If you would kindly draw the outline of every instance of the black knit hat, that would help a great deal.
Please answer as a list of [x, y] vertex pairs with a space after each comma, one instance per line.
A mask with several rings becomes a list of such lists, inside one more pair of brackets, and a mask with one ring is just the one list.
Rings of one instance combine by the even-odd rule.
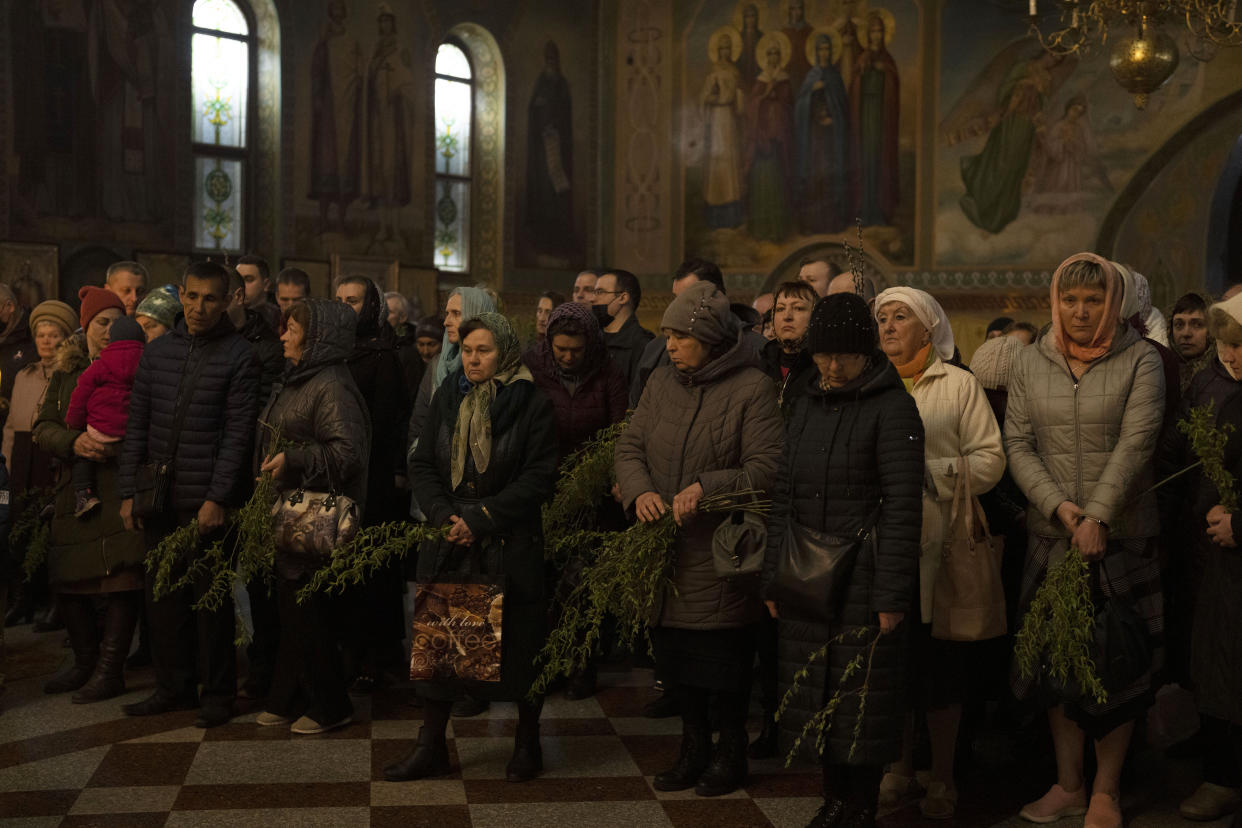
[[852, 293], [840, 293], [830, 295], [818, 301], [812, 312], [808, 333], [808, 349], [811, 354], [852, 354], [871, 355], [877, 348], [877, 336], [874, 322], [866, 302], [860, 297]]
[[122, 316], [113, 321], [109, 329], [109, 342], [113, 342], [129, 340], [133, 341], [146, 342], [146, 336], [142, 327], [131, 317]]

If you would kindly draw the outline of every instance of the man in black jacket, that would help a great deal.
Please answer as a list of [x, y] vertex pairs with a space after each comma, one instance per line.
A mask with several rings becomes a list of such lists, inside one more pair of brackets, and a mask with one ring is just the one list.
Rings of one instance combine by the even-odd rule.
[[606, 346], [615, 363], [621, 368], [628, 382], [633, 381], [639, 361], [647, 344], [652, 341], [654, 335], [639, 324], [636, 314], [641, 300], [641, 286], [636, 276], [628, 271], [615, 269], [605, 272], [596, 282], [594, 303], [591, 308], [602, 329]]
[[[128, 528], [143, 528], [150, 548], [176, 529], [197, 519], [201, 550], [223, 536], [227, 523], [226, 508], [240, 505], [250, 484], [250, 454], [257, 422], [260, 369], [253, 350], [226, 315], [229, 298], [229, 273], [222, 265], [206, 262], [189, 265], [180, 290], [183, 312], [172, 331], [146, 346], [135, 379], [119, 472], [122, 518]], [[229, 721], [236, 692], [233, 608], [230, 596], [215, 613], [194, 612], [191, 605], [203, 594], [206, 583], [155, 599], [152, 578], [148, 577], [147, 604], [157, 685], [151, 698], [123, 707], [126, 715], [151, 715], [198, 705], [196, 666], [200, 654], [204, 668], [199, 727], [212, 727]], [[167, 498], [142, 519], [133, 513], [140, 466], [148, 463], [167, 464], [172, 475]]]
[[261, 372], [258, 398], [259, 410], [266, 404], [273, 386], [283, 370], [285, 363], [284, 350], [278, 334], [273, 330], [260, 313], [246, 306], [244, 277], [234, 269], [229, 269], [230, 285], [230, 302], [227, 312], [228, 317], [243, 338], [250, 343], [259, 362]]

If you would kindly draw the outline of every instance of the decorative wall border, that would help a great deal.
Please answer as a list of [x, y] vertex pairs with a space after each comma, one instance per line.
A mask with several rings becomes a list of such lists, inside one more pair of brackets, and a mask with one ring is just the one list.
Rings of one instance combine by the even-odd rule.
[[273, 0], [247, 0], [256, 20], [257, 92], [257, 116], [255, 148], [251, 156], [255, 168], [251, 176], [253, 205], [252, 236], [247, 241], [247, 248], [263, 253], [269, 260], [274, 260], [281, 249], [280, 219], [282, 200], [282, 114], [281, 27], [279, 15]]
[[474, 280], [487, 282], [499, 288], [503, 280], [503, 239], [504, 176], [503, 151], [506, 119], [505, 114], [506, 88], [503, 60], [497, 41], [488, 30], [474, 23], [459, 23], [448, 31], [447, 36], [458, 38], [467, 47], [475, 74], [474, 119], [474, 175], [472, 184], [470, 274]]

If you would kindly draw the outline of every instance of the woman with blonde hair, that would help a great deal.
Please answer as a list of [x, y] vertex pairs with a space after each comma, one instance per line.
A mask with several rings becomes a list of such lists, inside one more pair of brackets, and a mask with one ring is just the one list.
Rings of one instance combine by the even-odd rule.
[[[874, 306], [881, 346], [916, 402], [925, 430], [925, 469], [919, 588], [921, 624], [915, 625], [914, 686], [916, 708], [925, 709], [931, 744], [932, 766], [925, 785], [915, 781], [911, 753], [911, 734], [907, 734], [902, 760], [892, 766], [881, 785], [881, 804], [891, 805], [925, 787], [920, 809], [926, 818], [947, 819], [955, 814], [957, 794], [953, 778], [954, 756], [963, 702], [973, 693], [990, 659], [982, 657], [988, 646], [985, 641], [946, 640], [943, 631], [933, 632], [933, 614], [947, 615], [958, 608], [933, 606], [937, 578], [949, 575], [939, 572], [943, 551], [952, 523], [955, 494], [961, 480], [975, 496], [987, 492], [998, 482], [1006, 468], [1000, 431], [982, 386], [970, 372], [950, 363], [956, 351], [953, 332], [943, 308], [929, 293], [913, 288], [899, 287], [886, 289], [877, 298]], [[1003, 624], [1004, 598], [998, 589], [990, 608]], [[963, 469], [968, 469], [968, 481], [962, 479]]]

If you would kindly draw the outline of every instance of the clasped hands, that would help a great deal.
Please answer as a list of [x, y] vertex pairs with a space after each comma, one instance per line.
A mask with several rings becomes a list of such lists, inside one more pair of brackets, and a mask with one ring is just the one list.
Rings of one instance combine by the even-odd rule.
[[1236, 548], [1237, 546], [1233, 533], [1231, 514], [1222, 505], [1217, 505], [1210, 510], [1207, 516], [1208, 529], [1207, 533], [1212, 542], [1224, 548]]
[[1069, 500], [1061, 502], [1056, 511], [1056, 515], [1071, 534], [1070, 546], [1077, 549], [1080, 555], [1087, 561], [1095, 561], [1103, 558], [1107, 548], [1108, 538], [1108, 529], [1096, 519], [1085, 516], [1081, 508]]

